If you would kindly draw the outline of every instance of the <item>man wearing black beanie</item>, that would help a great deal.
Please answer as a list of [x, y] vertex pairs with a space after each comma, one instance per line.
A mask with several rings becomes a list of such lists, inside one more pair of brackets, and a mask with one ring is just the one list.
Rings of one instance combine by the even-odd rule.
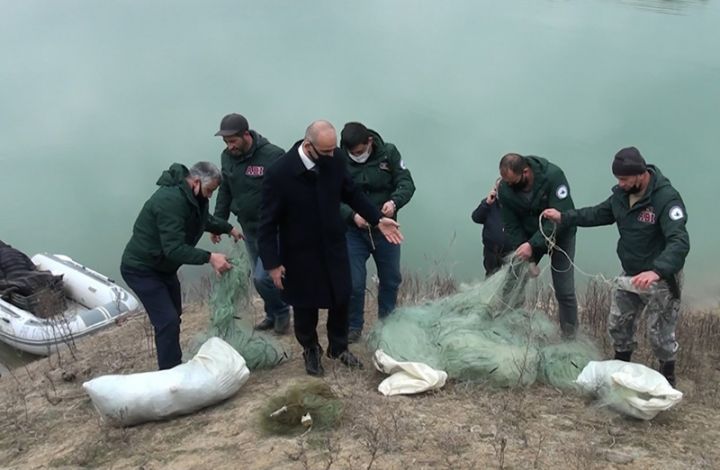
[[[608, 199], [596, 206], [562, 212], [552, 209], [544, 210], [543, 216], [565, 226], [579, 226], [590, 227], [617, 223], [620, 236], [617, 249], [624, 275], [616, 280], [608, 322], [608, 330], [614, 345], [616, 359], [630, 361], [631, 355], [637, 344], [633, 337], [640, 314], [647, 310], [648, 335], [654, 353], [659, 361], [659, 371], [675, 386], [675, 363], [678, 346], [675, 335], [679, 312], [682, 269], [690, 247], [686, 225], [687, 215], [681, 196], [656, 166], [647, 164], [636, 147], [628, 147], [620, 150], [614, 157], [612, 170], [618, 182]], [[630, 276], [630, 283], [623, 283], [624, 276]]]

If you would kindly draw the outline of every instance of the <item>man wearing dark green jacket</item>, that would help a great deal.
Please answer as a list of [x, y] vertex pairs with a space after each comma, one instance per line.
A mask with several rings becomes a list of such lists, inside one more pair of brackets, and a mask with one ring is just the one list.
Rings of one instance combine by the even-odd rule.
[[[255, 327], [260, 330], [272, 329], [279, 334], [286, 334], [289, 329], [289, 306], [282, 300], [280, 291], [274, 286], [259, 257], [258, 240], [258, 231], [260, 216], [261, 190], [265, 174], [268, 168], [286, 153], [249, 127], [247, 120], [241, 114], [228, 114], [221, 120], [220, 129], [215, 135], [222, 137], [226, 147], [221, 156], [223, 182], [220, 187], [214, 215], [226, 221], [232, 211], [242, 228], [246, 247], [253, 269], [253, 283], [264, 302], [265, 318]], [[212, 242], [217, 242], [216, 236]]]
[[678, 344], [674, 335], [678, 319], [681, 288], [681, 272], [690, 247], [686, 226], [687, 216], [681, 196], [655, 165], [648, 165], [635, 147], [620, 149], [613, 161], [612, 170], [618, 182], [609, 198], [597, 206], [565, 211], [545, 210], [543, 216], [563, 226], [599, 226], [617, 223], [620, 238], [616, 249], [625, 275], [616, 280], [608, 323], [609, 333], [613, 341], [616, 359], [630, 361], [632, 352], [635, 348], [634, 334], [639, 315], [646, 309], [648, 316], [648, 334], [654, 353], [660, 362], [660, 371], [671, 384], [675, 384], [675, 363]]
[[[397, 220], [397, 212], [409, 202], [415, 191], [414, 182], [397, 149], [393, 144], [384, 142], [379, 134], [358, 122], [350, 122], [345, 125], [341, 133], [341, 145], [348, 155], [348, 170], [354, 182], [380, 211], [384, 216]], [[401, 282], [400, 261], [400, 245], [389, 243], [377, 228], [370, 228], [366, 220], [356, 213], [346, 204], [341, 204], [341, 215], [348, 225], [346, 236], [352, 279], [352, 290], [349, 307], [349, 342], [356, 342], [360, 339], [364, 323], [364, 306], [367, 274], [366, 263], [371, 254], [374, 258], [379, 279], [378, 296], [378, 317], [383, 318], [390, 314], [395, 308], [399, 286]]]
[[[499, 187], [499, 198], [502, 202], [501, 213], [506, 233], [518, 259], [537, 263], [548, 250], [545, 237], [552, 233], [552, 222], [544, 221], [541, 232], [539, 225], [541, 212], [548, 208], [567, 210], [574, 208], [569, 185], [562, 170], [547, 160], [536, 156], [523, 156], [511, 153], [503, 156], [500, 162], [500, 174], [502, 181]], [[554, 249], [551, 254], [551, 272], [554, 290], [558, 305], [560, 325], [564, 337], [569, 338], [574, 337], [577, 327], [577, 303], [574, 285], [575, 228], [561, 228], [556, 234], [555, 246], [560, 249]]]
[[208, 211], [208, 200], [221, 181], [221, 173], [214, 164], [200, 161], [188, 170], [185, 166], [175, 163], [161, 175], [157, 182], [160, 187], [145, 203], [135, 222], [132, 235], [122, 255], [121, 274], [128, 286], [136, 293], [143, 304], [154, 329], [159, 369], [169, 369], [181, 363], [182, 354], [179, 339], [182, 309], [180, 285], [176, 271], [184, 264], [202, 265], [208, 262], [219, 275], [232, 267], [222, 253], [212, 253], [195, 247], [205, 230], [215, 234], [230, 234], [237, 242], [241, 237], [240, 232], [227, 222], [210, 215]]

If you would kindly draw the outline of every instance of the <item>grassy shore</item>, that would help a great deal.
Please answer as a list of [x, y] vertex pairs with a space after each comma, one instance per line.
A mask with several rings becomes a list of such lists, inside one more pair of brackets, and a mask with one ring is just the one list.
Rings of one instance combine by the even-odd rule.
[[[103, 423], [81, 386], [84, 381], [105, 374], [147, 371], [155, 368], [152, 331], [144, 314], [137, 315], [52, 356], [12, 371], [11, 377], [0, 380], [0, 466], [11, 468], [246, 468], [253, 469], [408, 468], [631, 468], [720, 468], [720, 379], [720, 316], [715, 312], [683, 312], [677, 335], [682, 347], [678, 363], [678, 387], [686, 396], [677, 407], [649, 422], [632, 420], [595, 406], [583, 396], [539, 385], [517, 389], [495, 389], [454, 381], [438, 392], [416, 396], [383, 397], [375, 390], [383, 377], [376, 370], [351, 371], [327, 361], [325, 379], [343, 401], [344, 413], [340, 427], [332, 432], [307, 434], [296, 439], [264, 436], [257, 424], [257, 413], [269, 396], [305, 377], [299, 346], [291, 336], [281, 338], [292, 354], [290, 360], [272, 370], [255, 372], [239, 392], [227, 401], [185, 417], [120, 429]], [[581, 322], [585, 330], [607, 354], [611, 353], [605, 331], [610, 291], [603, 283], [591, 284], [581, 296]], [[401, 303], [412, 304], [453, 293], [458, 286], [449, 276], [435, 275], [425, 278], [407, 276], [400, 297]], [[186, 345], [207, 326], [206, 286], [201, 285], [186, 293], [187, 308], [183, 318], [182, 343]], [[539, 289], [529, 301], [549, 312], [555, 311], [550, 293]], [[653, 358], [643, 338], [634, 360], [653, 366]], [[370, 352], [360, 345], [353, 347], [369, 366]], [[248, 314], [259, 319], [261, 309], [257, 298]], [[374, 305], [374, 295], [368, 294], [368, 306]], [[641, 323], [638, 337], [644, 337]]]

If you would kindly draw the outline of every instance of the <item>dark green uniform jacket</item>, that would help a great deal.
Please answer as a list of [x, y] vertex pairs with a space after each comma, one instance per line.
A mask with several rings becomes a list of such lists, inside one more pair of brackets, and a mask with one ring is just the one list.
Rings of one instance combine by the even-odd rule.
[[126, 247], [122, 257], [122, 264], [130, 268], [145, 270], [153, 270], [165, 273], [175, 273], [182, 264], [202, 265], [209, 261], [210, 253], [195, 247], [205, 230], [216, 234], [229, 233], [233, 227], [227, 222], [209, 215], [207, 198], [196, 198], [186, 180], [189, 172], [186, 166], [176, 163], [161, 174], [157, 182], [160, 187], [143, 206], [134, 224], [132, 236]]
[[672, 283], [676, 274], [682, 269], [690, 247], [688, 234], [686, 228], [687, 216], [682, 198], [667, 178], [663, 176], [658, 168], [652, 165], [647, 165], [652, 177], [644, 196], [630, 209], [628, 195], [616, 185], [613, 189], [613, 193], [608, 199], [596, 206], [563, 212], [562, 217], [562, 225], [568, 225], [590, 227], [617, 223], [620, 238], [617, 245], [617, 253], [626, 274], [632, 276], [645, 271], [654, 271], [662, 278]]
[[[533, 185], [529, 193], [511, 188], [503, 181], [499, 187], [499, 199], [501, 203], [501, 214], [505, 230], [511, 246], [515, 248], [528, 241], [533, 249], [533, 257], [537, 262], [547, 251], [546, 242], [539, 229], [539, 217], [544, 209], [553, 208], [563, 212], [574, 208], [569, 185], [563, 172], [559, 167], [540, 157], [527, 155], [526, 159], [534, 175]], [[570, 236], [575, 234], [577, 228], [561, 226], [556, 237]], [[543, 220], [543, 231], [548, 236], [552, 233], [554, 225], [550, 220]]]
[[[396, 208], [395, 218], [397, 218], [397, 211], [409, 202], [415, 191], [415, 186], [410, 171], [406, 168], [399, 152], [393, 144], [384, 142], [380, 135], [373, 130], [369, 130], [373, 138], [373, 150], [367, 161], [363, 163], [354, 162], [351, 158], [347, 158], [349, 172], [354, 182], [378, 209], [382, 208], [383, 204], [390, 200], [394, 201]], [[351, 225], [356, 226], [352, 219], [355, 212], [346, 204], [341, 204], [341, 217]]]
[[225, 149], [221, 156], [221, 164], [224, 182], [220, 185], [214, 215], [226, 221], [231, 211], [236, 216], [244, 231], [256, 234], [259, 226], [262, 183], [267, 169], [285, 153], [282, 149], [272, 144], [265, 138], [251, 130], [253, 145], [247, 153], [240, 156], [233, 156]]

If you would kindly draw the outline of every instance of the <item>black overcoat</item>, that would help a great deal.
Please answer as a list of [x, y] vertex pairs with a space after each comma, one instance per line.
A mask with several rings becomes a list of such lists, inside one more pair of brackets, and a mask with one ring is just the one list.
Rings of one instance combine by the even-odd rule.
[[324, 164], [318, 165], [318, 173], [306, 169], [297, 150], [302, 141], [297, 143], [281, 158], [267, 170], [263, 183], [259, 237], [259, 252], [264, 266], [267, 271], [282, 265], [286, 268], [283, 294], [284, 300], [295, 307], [310, 308], [326, 308], [348, 302], [351, 290], [351, 277], [345, 236], [346, 226], [340, 215], [340, 202], [346, 203], [372, 225], [376, 225], [382, 215], [353, 182], [347, 170], [344, 153], [337, 148], [332, 158], [325, 157]]

